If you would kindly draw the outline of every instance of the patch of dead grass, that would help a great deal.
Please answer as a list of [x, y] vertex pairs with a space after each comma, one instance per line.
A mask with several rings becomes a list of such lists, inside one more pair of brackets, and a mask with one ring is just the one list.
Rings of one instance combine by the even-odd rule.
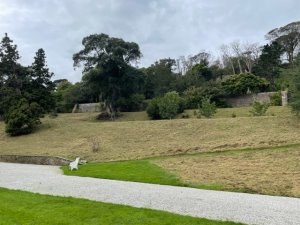
[[300, 147], [281, 150], [269, 150], [242, 152], [234, 154], [226, 154], [222, 153], [218, 154], [177, 157], [153, 161], [158, 165], [178, 176], [181, 180], [192, 185], [209, 186], [218, 185], [223, 190], [230, 190], [273, 195], [282, 195], [287, 196], [300, 197]]

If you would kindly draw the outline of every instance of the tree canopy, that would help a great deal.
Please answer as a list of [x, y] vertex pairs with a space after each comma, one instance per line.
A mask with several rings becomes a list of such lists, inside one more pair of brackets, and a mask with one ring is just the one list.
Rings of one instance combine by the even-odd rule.
[[93, 87], [93, 89], [104, 100], [107, 110], [113, 119], [115, 117], [118, 107], [117, 103], [119, 98], [132, 95], [139, 88], [134, 88], [140, 85], [143, 81], [142, 73], [130, 64], [135, 62], [142, 56], [138, 45], [133, 42], [127, 42], [119, 38], [110, 37], [105, 34], [94, 34], [83, 38], [82, 44], [84, 49], [73, 55], [74, 65], [76, 67], [83, 63], [84, 70], [83, 81], [87, 86]]
[[293, 63], [295, 54], [297, 52], [295, 52], [300, 43], [300, 21], [296, 21], [288, 24], [282, 27], [273, 29], [267, 33], [266, 38], [272, 41], [276, 41], [277, 42], [282, 46], [286, 53], [287, 57], [289, 63]]

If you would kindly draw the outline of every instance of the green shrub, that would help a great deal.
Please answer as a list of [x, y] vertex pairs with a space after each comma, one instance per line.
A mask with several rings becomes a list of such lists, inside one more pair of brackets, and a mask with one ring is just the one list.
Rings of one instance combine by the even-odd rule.
[[269, 84], [267, 80], [263, 78], [257, 76], [253, 74], [247, 73], [243, 73], [245, 74], [237, 74], [229, 76], [222, 81], [222, 86], [224, 90], [227, 95], [232, 96], [244, 95], [248, 93], [249, 91], [252, 93], [257, 93], [261, 91], [265, 91], [268, 88]]
[[201, 101], [204, 95], [204, 92], [202, 87], [196, 87], [192, 86], [185, 91], [183, 95], [185, 99], [187, 108], [192, 109], [197, 108], [198, 105]]
[[161, 117], [159, 111], [159, 106], [158, 106], [161, 99], [161, 98], [158, 97], [153, 99], [148, 102], [148, 107], [147, 105], [146, 111], [148, 115], [151, 119], [160, 119]]
[[174, 92], [169, 92], [164, 95], [158, 103], [159, 113], [160, 117], [163, 119], [171, 119], [175, 117], [178, 113], [180, 108], [179, 107], [181, 99], [178, 94], [177, 92], [173, 91]]
[[275, 106], [280, 106], [282, 105], [282, 101], [281, 92], [278, 92], [274, 94], [270, 97], [270, 105]]
[[235, 112], [233, 112], [231, 116], [233, 118], [235, 118], [237, 116]]
[[199, 105], [199, 117], [203, 116], [207, 118], [211, 118], [216, 112], [217, 110], [216, 105], [213, 101], [213, 103], [211, 103], [209, 98], [205, 98], [204, 100], [203, 98], [201, 105]]
[[40, 120], [39, 119], [42, 114], [42, 109], [36, 102], [29, 104], [27, 100], [23, 98], [18, 101], [18, 103], [13, 106], [9, 108], [8, 112], [5, 118], [6, 126], [6, 132], [12, 136], [16, 136], [31, 133], [36, 125], [40, 124]]
[[251, 108], [250, 113], [254, 116], [264, 116], [266, 113], [269, 107], [269, 104], [267, 103], [262, 103], [255, 101], [252, 105], [252, 110]]

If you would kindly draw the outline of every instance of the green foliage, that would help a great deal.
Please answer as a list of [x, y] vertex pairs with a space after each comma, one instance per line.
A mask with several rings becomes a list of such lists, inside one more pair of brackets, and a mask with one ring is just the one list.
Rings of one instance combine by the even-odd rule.
[[207, 64], [195, 64], [191, 69], [187, 71], [186, 76], [187, 82], [189, 86], [195, 85], [198, 86], [202, 85], [205, 81], [211, 80], [213, 78], [213, 74], [211, 68], [209, 68]]
[[251, 108], [250, 113], [254, 116], [262, 116], [266, 115], [266, 113], [270, 105], [271, 104], [266, 103], [262, 103], [255, 101], [252, 105], [252, 110]]
[[216, 115], [217, 110], [216, 105], [214, 102], [212, 104], [209, 98], [205, 98], [204, 100], [203, 98], [201, 105], [199, 105], [199, 116], [203, 116], [207, 118], [211, 118], [215, 113]]
[[179, 96], [177, 92], [173, 91], [174, 92], [169, 92], [164, 95], [165, 96], [161, 98], [158, 104], [159, 112], [160, 115], [162, 119], [171, 119], [175, 117], [178, 113], [180, 108], [179, 107], [180, 101], [181, 101]]
[[213, 101], [220, 107], [224, 107], [227, 105], [221, 100], [223, 100], [224, 94], [219, 82], [207, 82], [205, 86], [202, 86], [198, 87], [192, 86], [186, 90], [183, 94], [183, 98], [185, 99], [186, 103], [186, 108], [189, 109], [193, 109], [198, 108], [198, 105], [201, 104], [202, 100], [206, 98], [210, 98]]
[[172, 69], [175, 64], [175, 60], [173, 59], [168, 58], [166, 59], [161, 59], [153, 64], [149, 67], [145, 69], [144, 68], [145, 78], [146, 76], [145, 83], [145, 88], [144, 92], [146, 98], [152, 98], [157, 96], [161, 96], [168, 92], [172, 90], [172, 85], [175, 81], [177, 76], [173, 73]]
[[281, 106], [282, 104], [282, 99], [281, 92], [277, 92], [271, 96], [270, 99], [270, 105], [273, 106]]
[[292, 108], [293, 111], [298, 117], [300, 114], [300, 59], [298, 59], [299, 61], [297, 61], [297, 62], [292, 69], [293, 77], [291, 81], [289, 93], [290, 95], [289, 104]]
[[142, 56], [138, 44], [131, 42], [126, 42], [119, 38], [110, 37], [105, 34], [94, 34], [83, 38], [82, 45], [83, 43], [83, 49], [77, 53], [73, 55], [74, 66], [79, 66], [83, 62], [84, 70], [83, 82], [89, 89], [93, 90], [95, 95], [101, 96], [113, 119], [114, 118], [118, 107], [117, 102], [121, 97], [128, 97], [137, 92], [136, 88], [140, 86], [143, 81], [142, 71], [132, 67], [130, 63], [136, 61]]
[[262, 52], [258, 59], [258, 60], [253, 69], [254, 74], [265, 78], [269, 81], [271, 88], [271, 89], [275, 90], [276, 86], [275, 82], [278, 77], [279, 77], [280, 73], [281, 59], [281, 55], [283, 54], [283, 50], [281, 45], [276, 42], [272, 42], [271, 44], [267, 44], [263, 46]]
[[40, 122], [39, 118], [44, 110], [36, 103], [33, 103], [29, 104], [27, 100], [23, 98], [15, 105], [10, 107], [10, 108], [5, 118], [6, 126], [6, 132], [12, 136], [16, 136], [31, 133], [36, 125], [40, 124]]
[[139, 111], [144, 109], [144, 104], [145, 96], [142, 94], [137, 94], [137, 93], [127, 97], [129, 98], [122, 97], [118, 99], [117, 104], [120, 110], [120, 111], [127, 112]]
[[188, 109], [192, 109], [197, 108], [197, 107], [201, 102], [205, 94], [202, 87], [197, 87], [193, 86], [189, 88], [184, 92], [184, 95], [183, 95], [186, 101], [186, 106]]
[[24, 67], [18, 63], [19, 58], [20, 58], [17, 50], [17, 46], [12, 44], [13, 42], [6, 33], [0, 44], [0, 116], [4, 117], [6, 125], [6, 132], [13, 136], [31, 133], [35, 126], [40, 123], [39, 118], [43, 116], [43, 114], [54, 109], [55, 102], [51, 92], [54, 87], [51, 78], [53, 75], [46, 66], [46, 57], [43, 49], [39, 49], [37, 52], [32, 65], [28, 67]]
[[288, 24], [282, 27], [276, 28], [271, 30], [266, 36], [269, 40], [275, 41], [279, 43], [282, 47], [285, 53], [290, 64], [293, 64], [294, 58], [294, 56], [300, 43], [300, 21], [296, 21]]
[[240, 74], [232, 75], [226, 78], [222, 81], [222, 85], [224, 90], [227, 95], [231, 96], [235, 96], [244, 95], [248, 93], [249, 90], [252, 93], [257, 93], [261, 91], [265, 91], [267, 89], [269, 84], [267, 80], [254, 75], [249, 73], [243, 73], [245, 74]]
[[55, 107], [55, 100], [52, 94], [53, 89], [54, 91], [54, 85], [51, 79], [54, 74], [50, 72], [46, 64], [46, 57], [45, 53], [43, 49], [39, 49], [36, 53], [35, 58], [34, 56], [34, 61], [31, 66], [29, 71], [29, 75], [31, 80], [28, 84], [28, 87], [26, 88], [27, 96], [28, 101], [38, 103], [45, 113], [52, 111]]
[[159, 103], [161, 99], [162, 98], [157, 97], [153, 99], [148, 102], [148, 105], [146, 111], [148, 115], [151, 119], [161, 119], [161, 117], [159, 111]]
[[151, 100], [149, 102], [146, 110], [148, 115], [151, 119], [171, 119], [175, 117], [178, 113], [182, 113], [184, 111], [185, 107], [185, 103], [183, 99], [179, 96], [177, 92], [173, 91], [174, 92], [170, 92], [166, 93], [163, 97], [158, 97]]

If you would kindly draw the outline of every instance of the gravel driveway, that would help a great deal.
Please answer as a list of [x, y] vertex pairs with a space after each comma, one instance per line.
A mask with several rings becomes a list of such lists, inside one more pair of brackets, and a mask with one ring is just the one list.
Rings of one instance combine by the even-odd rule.
[[58, 167], [54, 166], [27, 165], [23, 164], [0, 163], [0, 187], [23, 190], [44, 194], [79, 197], [92, 200], [133, 206], [167, 211], [180, 214], [213, 219], [234, 221], [241, 222], [248, 224], [269, 225], [300, 225], [300, 199], [295, 198], [279, 197], [260, 195], [204, 190], [189, 188], [139, 183], [80, 177], [64, 176]]

